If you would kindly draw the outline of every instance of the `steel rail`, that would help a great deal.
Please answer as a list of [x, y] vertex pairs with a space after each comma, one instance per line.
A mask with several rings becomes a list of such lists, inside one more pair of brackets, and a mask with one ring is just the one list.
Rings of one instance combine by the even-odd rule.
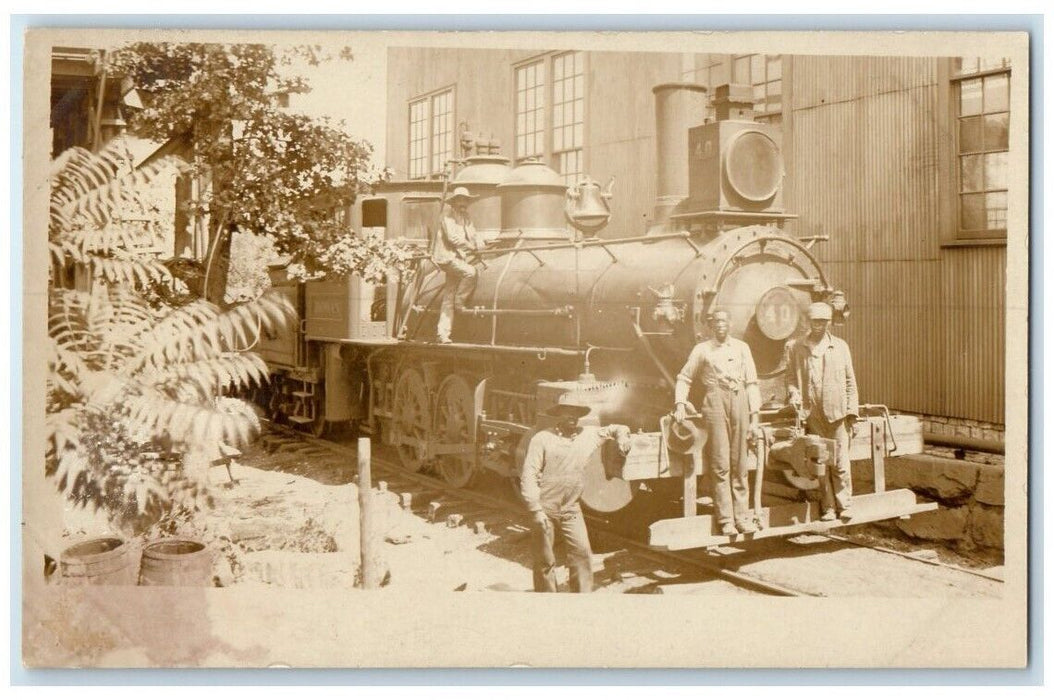
[[993, 575], [952, 564], [919, 556], [910, 552], [904, 552], [878, 545], [874, 545], [858, 541], [846, 536], [827, 533], [814, 533], [828, 539], [898, 556], [930, 565], [957, 571], [1000, 583], [1005, 583], [1004, 579]]

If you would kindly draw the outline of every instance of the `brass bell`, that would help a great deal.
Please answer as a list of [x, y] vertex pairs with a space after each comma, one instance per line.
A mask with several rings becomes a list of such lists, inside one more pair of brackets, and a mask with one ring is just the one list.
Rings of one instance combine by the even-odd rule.
[[592, 235], [607, 225], [611, 215], [607, 200], [611, 198], [611, 190], [614, 183], [614, 176], [603, 190], [595, 180], [587, 177], [575, 185], [568, 188], [566, 196], [565, 215], [571, 226], [585, 234]]

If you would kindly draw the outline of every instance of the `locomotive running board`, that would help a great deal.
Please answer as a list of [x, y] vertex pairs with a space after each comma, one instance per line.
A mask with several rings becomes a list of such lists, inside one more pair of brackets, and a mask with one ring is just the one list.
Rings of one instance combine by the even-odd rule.
[[820, 522], [818, 505], [813, 502], [802, 502], [761, 508], [760, 516], [762, 527], [755, 533], [730, 536], [715, 534], [714, 516], [706, 515], [660, 520], [650, 526], [649, 546], [656, 549], [677, 550], [719, 546], [761, 539], [824, 531], [857, 524], [904, 517], [937, 509], [938, 503], [917, 503], [915, 494], [906, 488], [878, 493], [853, 496], [851, 518]]

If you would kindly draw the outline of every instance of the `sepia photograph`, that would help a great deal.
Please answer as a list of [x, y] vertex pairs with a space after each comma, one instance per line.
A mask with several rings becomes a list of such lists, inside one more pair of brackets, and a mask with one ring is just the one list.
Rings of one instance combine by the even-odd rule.
[[25, 34], [21, 566], [22, 661], [26, 668], [1023, 668], [1028, 656], [1029, 35], [1025, 32], [441, 32], [35, 29]]

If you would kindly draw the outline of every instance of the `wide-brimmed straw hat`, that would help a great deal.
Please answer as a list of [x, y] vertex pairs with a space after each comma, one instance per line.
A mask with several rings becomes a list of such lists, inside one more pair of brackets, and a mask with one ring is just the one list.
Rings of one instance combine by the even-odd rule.
[[551, 406], [544, 411], [546, 415], [554, 417], [572, 417], [577, 419], [585, 416], [591, 411], [590, 407], [581, 405], [566, 403], [558, 403]]
[[454, 189], [451, 193], [446, 196], [445, 201], [450, 202], [456, 199], [462, 198], [467, 199], [473, 199], [479, 197], [470, 193], [467, 188], [459, 186]]

